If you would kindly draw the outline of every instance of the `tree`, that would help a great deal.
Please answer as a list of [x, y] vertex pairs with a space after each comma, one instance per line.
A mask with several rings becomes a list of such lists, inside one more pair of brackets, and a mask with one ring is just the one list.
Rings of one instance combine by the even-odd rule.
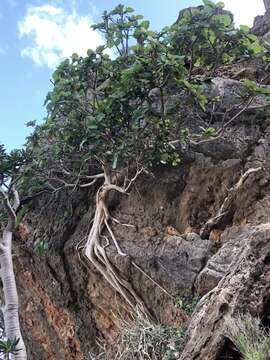
[[[193, 145], [203, 141], [213, 141], [222, 136], [227, 126], [237, 119], [252, 104], [252, 97], [248, 96], [242, 107], [230, 109], [239, 111], [232, 115], [230, 110], [225, 113], [221, 130], [210, 127], [195, 129], [195, 135], [181, 124], [182, 119], [177, 113], [181, 107], [175, 107], [172, 115], [166, 107], [166, 101], [172, 92], [181, 94], [182, 104], [195, 117], [201, 118], [199, 112], [208, 117], [206, 90], [208, 82], [191, 78], [193, 66], [201, 65], [214, 70], [219, 66], [251, 51], [257, 43], [257, 38], [249, 38], [246, 31], [235, 32], [231, 15], [223, 12], [221, 4], [216, 5], [209, 1], [205, 0], [205, 6], [186, 12], [177, 24], [158, 33], [149, 30], [149, 21], [140, 21], [143, 17], [133, 14], [133, 9], [120, 5], [110, 12], [104, 12], [103, 21], [93, 27], [104, 33], [107, 43], [95, 51], [88, 51], [87, 57], [83, 58], [75, 54], [60, 65], [53, 74], [53, 89], [48, 95], [45, 101], [48, 113], [45, 123], [36, 127], [34, 132], [28, 140], [27, 149], [32, 155], [31, 164], [24, 169], [35, 178], [40, 186], [54, 193], [66, 190], [77, 190], [94, 187], [96, 194], [96, 206], [87, 240], [83, 245], [76, 248], [82, 252], [82, 258], [92, 263], [110, 284], [134, 308], [139, 307], [141, 312], [151, 317], [150, 312], [127, 280], [122, 277], [107, 256], [106, 248], [112, 242], [120, 256], [129, 256], [120, 247], [112, 228], [112, 223], [122, 224], [110, 214], [108, 203], [110, 196], [116, 193], [128, 196], [133, 184], [140, 175], [151, 172], [154, 167], [162, 165], [179, 166], [183, 146]], [[110, 48], [115, 47], [120, 55], [112, 60], [104, 51], [106, 47]], [[186, 60], [191, 61], [191, 67], [186, 69]], [[158, 95], [153, 101], [152, 94]], [[122, 226], [133, 226], [128, 223]]]
[[0, 147], [0, 195], [2, 208], [5, 212], [5, 216], [2, 215], [1, 219], [2, 235], [0, 239], [0, 255], [1, 277], [3, 286], [4, 302], [2, 309], [4, 320], [4, 327], [7, 340], [0, 341], [0, 352], [4, 354], [9, 360], [9, 353], [14, 360], [25, 360], [27, 356], [25, 347], [20, 328], [19, 316], [18, 312], [19, 306], [18, 297], [12, 259], [12, 239], [16, 226], [16, 212], [20, 205], [19, 195], [15, 186], [15, 175], [17, 174], [23, 160], [22, 155], [20, 151], [7, 155], [4, 149], [3, 144]]
[[[110, 12], [104, 11], [101, 22], [92, 26], [94, 30], [98, 30], [104, 34], [106, 41], [106, 46], [110, 48], [114, 48], [117, 52], [119, 56], [124, 57], [128, 57], [130, 50], [130, 39], [134, 39], [135, 36], [139, 44], [143, 44], [143, 40], [142, 29], [147, 29], [149, 25], [149, 21], [140, 21], [144, 17], [141, 15], [133, 15], [134, 9], [130, 7], [126, 7], [120, 4], [111, 11]], [[140, 37], [139, 35], [138, 31], [140, 31]]]
[[[105, 34], [107, 44], [93, 51], [89, 50], [85, 59], [75, 54], [62, 62], [53, 74], [53, 89], [46, 97], [47, 117], [45, 123], [36, 126], [26, 145], [26, 149], [8, 154], [0, 147], [0, 168], [1, 194], [6, 215], [2, 222], [5, 226], [1, 245], [2, 253], [0, 258], [2, 270], [10, 276], [13, 285], [3, 284], [7, 304], [12, 301], [13, 307], [6, 310], [5, 324], [8, 338], [17, 342], [16, 349], [20, 350], [15, 356], [25, 356], [25, 350], [19, 330], [17, 293], [12, 265], [11, 248], [12, 235], [16, 225], [16, 211], [26, 201], [45, 191], [53, 193], [66, 190], [79, 191], [93, 187], [96, 193], [94, 218], [89, 220], [91, 227], [85, 243], [76, 247], [82, 258], [92, 264], [115, 290], [124, 297], [133, 309], [137, 308], [151, 319], [152, 314], [127, 280], [121, 276], [107, 255], [106, 249], [111, 242], [120, 256], [130, 256], [121, 249], [111, 224], [116, 223], [125, 226], [134, 226], [130, 224], [123, 224], [112, 216], [108, 205], [110, 197], [117, 194], [128, 196], [135, 181], [143, 174], [149, 174], [157, 165], [176, 166], [180, 165], [183, 148], [206, 141], [214, 141], [223, 135], [227, 127], [249, 108], [256, 92], [264, 91], [255, 84], [248, 84], [252, 95], [247, 95], [242, 106], [230, 108], [224, 115], [222, 128], [208, 127], [191, 130], [183, 125], [187, 111], [197, 119], [209, 116], [207, 93], [207, 81], [191, 78], [193, 67], [201, 65], [214, 71], [217, 67], [241, 56], [264, 52], [264, 48], [258, 45], [258, 39], [250, 35], [246, 29], [235, 31], [231, 16], [222, 12], [222, 5], [205, 0], [205, 6], [186, 12], [177, 24], [158, 33], [149, 30], [149, 22], [143, 21], [141, 15], [133, 15], [133, 9], [120, 5], [110, 12], [105, 12], [101, 23], [93, 26]], [[181, 104], [174, 107], [172, 111], [168, 110], [166, 102], [172, 93], [180, 94]], [[105, 52], [106, 47], [115, 47], [120, 55], [112, 60]], [[10, 330], [9, 318], [14, 321], [16, 326]], [[20, 201], [16, 187], [25, 197]], [[185, 68], [188, 61], [190, 66]]]

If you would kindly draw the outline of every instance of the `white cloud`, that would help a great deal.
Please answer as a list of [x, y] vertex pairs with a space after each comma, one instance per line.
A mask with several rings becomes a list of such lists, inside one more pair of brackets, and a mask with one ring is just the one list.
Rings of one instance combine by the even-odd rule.
[[23, 20], [19, 22], [19, 34], [21, 38], [25, 37], [30, 44], [25, 47], [21, 52], [22, 56], [30, 57], [38, 66], [47, 66], [53, 68], [58, 65], [61, 60], [72, 55], [74, 52], [84, 57], [89, 48], [94, 49], [103, 43], [102, 36], [92, 29], [90, 27], [93, 22], [91, 16], [80, 16], [75, 10], [69, 12], [60, 7], [57, 7], [47, 4], [40, 6], [30, 6]]
[[37, 6], [34, 9], [33, 7], [35, 13], [43, 13], [54, 16], [55, 15], [57, 15], [63, 13], [63, 9], [59, 8], [60, 7], [55, 7], [51, 5], [47, 4], [43, 4], [45, 5]]
[[264, 3], [263, 5], [263, 0], [222, 0], [225, 4], [225, 9], [230, 10], [234, 15], [236, 25], [248, 25], [252, 27], [255, 16], [264, 14], [265, 12]]

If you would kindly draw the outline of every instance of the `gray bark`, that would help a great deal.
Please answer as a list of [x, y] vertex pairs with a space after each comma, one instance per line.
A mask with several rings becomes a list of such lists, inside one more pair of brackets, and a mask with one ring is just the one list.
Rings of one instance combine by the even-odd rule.
[[4, 302], [3, 312], [5, 328], [6, 335], [10, 340], [16, 339], [20, 339], [16, 349], [20, 350], [13, 355], [10, 357], [15, 360], [26, 360], [27, 358], [25, 346], [23, 341], [22, 336], [20, 329], [19, 317], [18, 312], [19, 307], [17, 290], [16, 285], [13, 267], [12, 258], [12, 232], [8, 230], [4, 230], [2, 239], [0, 241], [0, 247], [1, 255], [0, 253], [1, 276], [3, 287], [5, 303]]
[[4, 204], [8, 218], [8, 223], [3, 232], [2, 238], [0, 238], [0, 273], [3, 286], [4, 300], [4, 304], [2, 308], [3, 314], [6, 337], [11, 340], [19, 339], [16, 349], [17, 351], [11, 355], [11, 360], [27, 360], [27, 355], [25, 345], [21, 334], [19, 318], [19, 305], [18, 296], [14, 272], [12, 256], [12, 239], [15, 228], [16, 220], [16, 210], [19, 205], [19, 197], [17, 192], [14, 188], [12, 190], [14, 197], [14, 203], [12, 207], [8, 195], [1, 189], [0, 194], [4, 199]]

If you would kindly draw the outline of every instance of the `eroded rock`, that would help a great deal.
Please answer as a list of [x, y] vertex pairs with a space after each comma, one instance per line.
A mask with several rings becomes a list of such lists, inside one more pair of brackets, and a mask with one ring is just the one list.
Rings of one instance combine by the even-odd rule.
[[270, 223], [255, 227], [247, 228], [241, 235], [243, 239], [242, 244], [236, 253], [225, 275], [216, 287], [201, 299], [193, 316], [189, 326], [186, 346], [181, 356], [181, 360], [216, 360], [221, 359], [225, 352], [226, 317], [237, 317], [239, 313], [249, 312], [253, 315], [264, 317], [270, 313], [269, 305], [270, 293]]
[[230, 268], [231, 264], [237, 256], [239, 256], [247, 241], [247, 236], [245, 232], [243, 234], [243, 229], [233, 228], [228, 231], [225, 231], [222, 235], [221, 243], [224, 243], [222, 247], [218, 250], [216, 254], [211, 257], [204, 268], [200, 273], [197, 279], [195, 284], [196, 292], [198, 296], [202, 296], [206, 294], [218, 285], [219, 281], [226, 275]]
[[259, 36], [261, 36], [266, 40], [270, 39], [269, 38], [270, 32], [270, 4], [269, 0], [264, 0], [264, 4], [265, 6], [266, 12], [264, 15], [258, 16], [255, 18], [254, 23], [252, 30], [253, 33]]
[[[223, 140], [188, 149], [189, 155], [178, 169], [169, 170], [165, 167], [156, 170], [153, 176], [140, 178], [129, 197], [119, 197], [110, 209], [113, 215], [123, 223], [134, 224], [134, 228], [112, 225], [120, 246], [129, 255], [125, 257], [118, 256], [112, 244], [107, 248], [109, 257], [122, 274], [131, 284], [157, 318], [164, 324], [179, 325], [183, 319], [183, 313], [175, 310], [174, 301], [157, 284], [175, 297], [187, 295], [206, 294], [191, 321], [188, 340], [183, 359], [217, 359], [224, 344], [224, 316], [247, 308], [257, 314], [266, 313], [270, 303], [267, 299], [269, 294], [269, 225], [259, 225], [269, 222], [270, 164], [270, 132], [267, 121], [258, 123], [254, 114], [247, 114], [227, 129]], [[30, 360], [35, 359], [88, 359], [89, 353], [95, 350], [97, 338], [102, 337], [112, 343], [119, 332], [119, 317], [125, 317], [130, 309], [94, 268], [84, 263], [78, 254], [78, 250], [85, 239], [89, 230], [94, 209], [93, 202], [95, 188], [92, 192], [62, 194], [54, 201], [48, 202], [48, 197], [37, 200], [29, 218], [25, 219], [30, 233], [26, 240], [15, 239], [16, 250], [14, 256], [21, 306], [21, 317]], [[263, 167], [261, 171], [248, 178], [241, 190], [236, 194], [230, 219], [221, 228], [215, 229], [203, 240], [199, 234], [205, 223], [218, 212], [231, 187], [235, 185], [242, 174], [250, 168]], [[39, 258], [32, 250], [41, 239], [49, 245], [49, 251]], [[132, 260], [139, 266], [141, 271], [133, 265]]]

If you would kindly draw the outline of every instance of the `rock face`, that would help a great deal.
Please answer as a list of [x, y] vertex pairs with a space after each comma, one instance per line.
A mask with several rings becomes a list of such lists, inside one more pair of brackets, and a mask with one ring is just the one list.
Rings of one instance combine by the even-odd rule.
[[264, 0], [264, 4], [266, 9], [266, 13], [265, 14], [261, 16], [257, 16], [254, 21], [254, 25], [252, 29], [253, 33], [257, 35], [257, 36], [261, 36], [267, 40], [268, 38], [269, 40], [270, 26], [270, 4], [269, 0]]
[[238, 257], [245, 246], [246, 240], [246, 234], [241, 231], [238, 228], [234, 235], [229, 235], [227, 231], [223, 234], [221, 236], [220, 242], [222, 243], [224, 240], [224, 244], [217, 253], [213, 255], [206, 265], [197, 278], [196, 283], [196, 293], [200, 296], [207, 294], [211, 290], [218, 285], [219, 281], [226, 275], [233, 260]]
[[189, 328], [187, 344], [181, 357], [182, 360], [186, 360], [199, 359], [203, 360], [236, 359], [236, 355], [233, 356], [233, 350], [229, 345], [224, 336], [226, 333], [227, 319], [238, 315], [239, 313], [248, 311], [253, 315], [259, 315], [265, 319], [269, 316], [270, 310], [270, 244], [270, 224], [268, 223], [256, 227], [246, 228], [242, 234], [243, 240], [239, 250], [237, 254], [234, 258], [222, 279], [214, 289], [201, 299], [197, 311], [193, 316]]
[[240, 355], [235, 351], [234, 347], [226, 337], [226, 320], [236, 317], [241, 313], [249, 312], [253, 315], [261, 318], [264, 325], [269, 326], [268, 318], [270, 311], [270, 289], [268, 281], [270, 277], [270, 269], [269, 264], [270, 248], [269, 199], [269, 176], [270, 164], [269, 160], [270, 150], [269, 142], [270, 128], [266, 127], [257, 141], [250, 149], [250, 153], [245, 159], [245, 169], [261, 166], [262, 172], [253, 173], [251, 177], [247, 178], [244, 187], [236, 196], [230, 223], [220, 235], [218, 241], [219, 249], [214, 256], [210, 258], [206, 265], [197, 278], [195, 285], [195, 291], [200, 295], [204, 295], [197, 307], [193, 315], [189, 326], [186, 345], [181, 357], [182, 360], [205, 360], [240, 359]]
[[[225, 334], [225, 319], [246, 310], [265, 319], [270, 313], [270, 126], [267, 114], [258, 118], [256, 112], [250, 111], [231, 124], [222, 139], [192, 147], [180, 167], [173, 170], [163, 168], [156, 171], [153, 177], [140, 178], [130, 196], [126, 198], [114, 198], [110, 205], [112, 214], [123, 223], [135, 224], [136, 229], [115, 224], [113, 228], [123, 251], [127, 253], [128, 257], [118, 256], [112, 244], [107, 248], [109, 257], [122, 274], [132, 285], [155, 317], [162, 323], [179, 325], [185, 316], [174, 304], [175, 298], [185, 296], [203, 296], [191, 318], [183, 360], [217, 360], [226, 358], [239, 359], [232, 351]], [[32, 211], [24, 220], [29, 232], [27, 240], [16, 236], [14, 259], [21, 305], [20, 314], [25, 338], [30, 359], [51, 360], [89, 359], [96, 350], [96, 340], [101, 337], [113, 342], [119, 330], [119, 318], [128, 314], [129, 308], [94, 268], [85, 264], [77, 253], [89, 230], [94, 209], [93, 205], [94, 191], [74, 193], [61, 193], [54, 199], [46, 197], [36, 200]], [[221, 226], [216, 224], [204, 240], [199, 235], [205, 223], [216, 215], [230, 192], [244, 173], [253, 168], [261, 169], [246, 177], [233, 198], [228, 216]], [[49, 250], [39, 257], [33, 249], [42, 240], [49, 244]], [[230, 86], [223, 83], [222, 89], [224, 98], [230, 95]]]
[[[87, 354], [95, 350], [95, 339], [101, 336], [112, 342], [117, 333], [120, 314], [125, 314], [129, 309], [119, 296], [111, 289], [103, 278], [91, 266], [88, 270], [81, 261], [76, 250], [76, 245], [85, 237], [93, 209], [83, 202], [81, 197], [73, 205], [75, 209], [64, 209], [72, 212], [71, 223], [59, 220], [58, 209], [49, 208], [51, 216], [33, 218], [27, 222], [32, 235], [22, 249], [18, 248], [16, 264], [17, 273], [20, 273], [18, 284], [21, 301], [21, 316], [30, 359], [88, 359]], [[213, 253], [213, 243], [208, 240], [203, 240], [196, 234], [191, 233], [181, 236], [171, 235], [178, 232], [170, 224], [175, 224], [175, 208], [178, 201], [177, 191], [182, 192], [184, 173], [176, 171], [165, 175], [166, 181], [159, 180], [155, 187], [150, 187], [151, 183], [146, 184], [146, 188], [140, 187], [140, 196], [135, 191], [128, 200], [123, 199], [118, 205], [114, 215], [124, 222], [140, 224], [139, 230], [118, 226], [114, 229], [118, 237], [121, 248], [129, 254], [131, 258], [118, 257], [112, 245], [108, 255], [125, 277], [129, 280], [159, 321], [169, 324], [180, 324], [184, 318], [184, 314], [175, 308], [171, 296], [192, 295], [196, 279]], [[33, 244], [41, 238], [46, 240], [52, 245], [49, 253], [39, 257], [32, 253]], [[170, 296], [160, 289], [137, 268], [131, 264], [130, 259], [151, 278], [169, 292]], [[155, 192], [155, 207], [152, 200]], [[36, 204], [38, 210], [43, 204]]]

